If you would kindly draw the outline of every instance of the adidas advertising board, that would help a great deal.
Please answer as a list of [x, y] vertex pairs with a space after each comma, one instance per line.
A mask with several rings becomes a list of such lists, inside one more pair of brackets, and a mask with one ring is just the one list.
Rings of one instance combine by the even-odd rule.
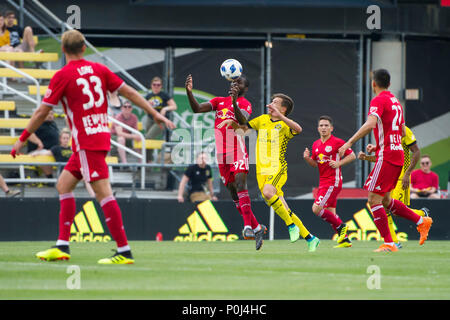
[[[179, 203], [175, 200], [119, 199], [118, 203], [122, 211], [124, 226], [129, 240], [155, 240], [159, 232], [165, 241], [185, 242], [194, 241], [234, 241], [242, 239], [243, 220], [231, 200], [207, 201], [200, 203]], [[59, 202], [57, 198], [17, 198], [0, 198], [0, 241], [55, 241], [58, 233]], [[113, 241], [106, 225], [100, 205], [94, 199], [77, 199], [77, 212], [71, 230], [70, 241], [84, 243]], [[339, 199], [337, 203], [337, 211], [342, 220], [348, 224], [350, 240], [375, 241], [381, 240], [369, 209], [366, 207], [367, 199]], [[428, 207], [434, 220], [429, 236], [429, 240], [448, 240], [450, 236], [450, 216], [447, 211], [450, 204], [450, 199], [440, 200], [411, 200], [411, 207], [416, 208]], [[322, 239], [332, 239], [336, 236], [329, 224], [323, 221], [311, 212], [312, 199], [288, 200], [289, 205], [312, 233]], [[393, 216], [400, 241], [419, 240], [419, 235], [414, 224], [402, 218]], [[252, 200], [252, 209], [259, 222], [270, 227], [270, 210], [262, 200]], [[288, 231], [283, 221], [275, 213], [273, 230], [275, 239], [289, 239]]]

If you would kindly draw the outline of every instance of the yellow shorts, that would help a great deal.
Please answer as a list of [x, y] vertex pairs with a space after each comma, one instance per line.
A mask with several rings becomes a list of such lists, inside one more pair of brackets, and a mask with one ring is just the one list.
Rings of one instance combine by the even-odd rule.
[[403, 203], [407, 206], [411, 205], [410, 204], [410, 189], [409, 185], [408, 187], [405, 191], [402, 187], [402, 181], [400, 178], [397, 182], [396, 186], [391, 192], [391, 198], [395, 199], [402, 202]]
[[283, 196], [284, 194], [282, 190], [282, 188], [286, 182], [287, 180], [287, 170], [284, 168], [272, 175], [262, 175], [258, 173], [257, 174], [257, 178], [258, 186], [261, 192], [262, 193], [264, 185], [268, 184], [272, 185], [276, 188], [277, 192], [277, 196]]

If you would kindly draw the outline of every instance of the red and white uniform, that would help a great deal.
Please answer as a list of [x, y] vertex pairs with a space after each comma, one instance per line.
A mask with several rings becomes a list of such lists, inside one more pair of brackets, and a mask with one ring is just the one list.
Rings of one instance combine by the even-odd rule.
[[110, 134], [107, 110], [108, 106], [107, 97], [107, 91], [114, 92], [125, 83], [104, 65], [80, 59], [71, 61], [54, 75], [50, 82], [49, 86], [42, 103], [51, 106], [56, 106], [61, 101], [65, 113], [67, 117], [72, 134], [72, 148], [74, 152], [65, 168], [80, 179], [84, 177], [88, 182], [108, 177], [108, 170], [105, 160], [107, 153], [110, 149]]
[[[234, 175], [239, 172], [243, 172], [248, 173], [249, 169], [248, 159], [248, 155], [245, 144], [244, 138], [236, 134], [232, 128], [225, 128], [225, 127], [218, 129], [217, 126], [225, 120], [231, 119], [237, 123], [233, 109], [232, 99], [229, 95], [228, 97], [218, 97], [214, 98], [209, 101], [215, 113], [215, 128], [216, 154], [218, 162], [219, 170], [222, 180], [225, 185], [234, 181]], [[243, 97], [238, 97], [236, 103], [245, 115], [250, 115], [252, 112], [252, 107], [249, 101]]]
[[390, 91], [382, 91], [378, 96], [372, 99], [368, 115], [373, 115], [377, 117], [377, 124], [374, 130], [374, 134], [376, 142], [376, 163], [372, 171], [368, 177], [364, 186], [366, 190], [383, 195], [395, 188], [396, 184], [404, 163], [404, 153], [401, 142], [402, 134], [402, 127], [404, 124], [403, 108], [395, 96]]
[[[346, 142], [332, 135], [324, 143], [320, 138], [313, 143], [311, 158], [318, 163], [317, 164], [319, 171], [319, 189], [314, 203], [324, 208], [331, 207], [336, 208], [337, 197], [342, 188], [342, 172], [340, 167], [336, 168], [332, 168], [329, 164], [330, 161], [340, 161], [340, 158], [338, 150]], [[344, 157], [352, 153], [352, 149], [347, 149], [344, 155]]]

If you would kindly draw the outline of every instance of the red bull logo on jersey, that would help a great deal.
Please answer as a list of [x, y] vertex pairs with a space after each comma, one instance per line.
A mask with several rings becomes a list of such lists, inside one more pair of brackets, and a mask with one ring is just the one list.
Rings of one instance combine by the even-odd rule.
[[216, 114], [216, 118], [223, 119], [221, 120], [228, 119], [235, 119], [234, 113], [230, 110], [226, 108], [224, 108], [222, 109], [217, 111]]
[[325, 163], [331, 160], [331, 157], [323, 154], [321, 153], [316, 157], [318, 158], [317, 162], [321, 164]]
[[85, 131], [87, 135], [91, 135], [103, 132], [110, 132], [108, 125], [108, 116], [105, 112], [101, 114], [93, 114], [85, 116], [82, 119], [84, 125]]

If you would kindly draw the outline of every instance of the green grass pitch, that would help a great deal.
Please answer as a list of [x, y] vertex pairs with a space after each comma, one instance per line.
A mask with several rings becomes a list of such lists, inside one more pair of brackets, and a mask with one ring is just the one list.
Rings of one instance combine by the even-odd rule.
[[[450, 241], [429, 241], [420, 247], [417, 241], [406, 242], [403, 249], [394, 253], [372, 253], [381, 243], [356, 241], [352, 248], [333, 249], [334, 242], [328, 240], [322, 241], [316, 253], [308, 253], [304, 239], [292, 244], [288, 240], [266, 241], [258, 253], [254, 247], [254, 241], [182, 243], [174, 242], [130, 241], [136, 261], [135, 265], [121, 265], [107, 266], [97, 265], [97, 260], [111, 255], [115, 243], [75, 243], [71, 245], [71, 261], [43, 262], [34, 257], [35, 252], [51, 247], [55, 242], [0, 242], [0, 299], [142, 299], [177, 300], [204, 299], [247, 300], [336, 299], [450, 299]], [[71, 265], [79, 266], [81, 289], [67, 289], [67, 279], [74, 274], [66, 273]], [[368, 278], [377, 274], [368, 271], [369, 265], [379, 269], [379, 289], [367, 287]], [[368, 283], [376, 284], [373, 277]]]

